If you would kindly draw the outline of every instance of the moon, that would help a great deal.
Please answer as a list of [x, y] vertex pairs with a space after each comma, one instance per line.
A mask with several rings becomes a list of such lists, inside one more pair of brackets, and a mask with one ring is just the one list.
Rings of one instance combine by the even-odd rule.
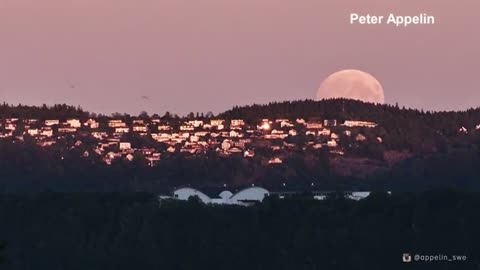
[[352, 69], [346, 69], [334, 73], [328, 76], [321, 84], [317, 92], [316, 98], [317, 100], [337, 98], [343, 98], [359, 100], [364, 102], [384, 104], [385, 100], [383, 87], [375, 77], [368, 73], [360, 70]]

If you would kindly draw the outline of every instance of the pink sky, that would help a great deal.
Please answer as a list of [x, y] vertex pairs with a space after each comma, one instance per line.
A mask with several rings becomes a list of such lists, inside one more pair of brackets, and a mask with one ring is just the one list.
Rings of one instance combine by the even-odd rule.
[[[35, 105], [61, 103], [80, 105], [89, 110], [102, 113], [123, 112], [137, 113], [145, 109], [150, 113], [169, 111], [184, 114], [190, 111], [217, 112], [239, 105], [297, 99], [313, 98], [321, 81], [332, 72], [346, 68], [358, 68], [373, 74], [383, 84], [387, 103], [397, 103], [411, 107], [439, 110], [448, 109], [461, 109], [480, 106], [480, 90], [478, 86], [478, 63], [480, 59], [480, 26], [476, 14], [480, 9], [479, 0], [381, 0], [333, 0], [329, 1], [309, 0], [108, 0], [0, 0], [0, 98], [6, 102]], [[385, 25], [369, 26], [349, 25], [350, 12], [386, 15], [391, 12], [401, 15], [413, 15], [427, 13], [436, 17], [436, 25], [399, 28]], [[142, 100], [141, 96], [149, 96], [150, 100]]]

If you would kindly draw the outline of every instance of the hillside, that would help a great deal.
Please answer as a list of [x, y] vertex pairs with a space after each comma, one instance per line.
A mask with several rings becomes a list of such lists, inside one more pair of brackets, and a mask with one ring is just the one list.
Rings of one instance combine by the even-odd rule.
[[143, 113], [137, 116], [125, 114], [99, 115], [66, 105], [44, 106], [40, 107], [0, 105], [0, 184], [7, 190], [41, 189], [70, 190], [158, 190], [181, 185], [212, 186], [227, 185], [240, 186], [254, 184], [274, 187], [286, 182], [291, 186], [299, 188], [313, 183], [324, 189], [424, 189], [438, 185], [480, 189], [479, 177], [480, 108], [457, 112], [426, 112], [386, 105], [374, 105], [351, 100], [338, 99], [323, 101], [296, 101], [237, 107], [217, 115], [197, 113], [182, 117], [166, 113], [162, 116]]

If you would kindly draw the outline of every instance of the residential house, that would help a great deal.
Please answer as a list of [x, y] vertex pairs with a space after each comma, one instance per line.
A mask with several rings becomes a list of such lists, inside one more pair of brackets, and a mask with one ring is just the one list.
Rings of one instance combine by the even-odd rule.
[[194, 135], [200, 137], [204, 137], [208, 135], [210, 133], [206, 131], [201, 131], [199, 132], [195, 132]]
[[279, 151], [283, 148], [280, 146], [271, 146], [271, 150], [274, 151]]
[[368, 140], [367, 139], [366, 136], [365, 136], [362, 134], [358, 134], [355, 138], [356, 141], [361, 141], [359, 142], [364, 141]]
[[67, 125], [72, 128], [79, 128], [81, 127], [81, 123], [79, 119], [68, 119], [66, 122]]
[[292, 127], [295, 125], [293, 124], [288, 120], [284, 120], [280, 122], [280, 127], [283, 128], [287, 128]]
[[221, 147], [223, 150], [227, 150], [232, 147], [232, 142], [229, 140], [226, 139], [222, 142]]
[[242, 150], [241, 149], [236, 147], [231, 147], [233, 148], [229, 148], [228, 151], [229, 152], [232, 154], [235, 154], [242, 153]]
[[49, 127], [43, 127], [40, 132], [40, 135], [43, 136], [48, 137], [52, 137], [53, 135], [53, 130]]
[[231, 130], [229, 133], [229, 137], [240, 137], [241, 133], [238, 132], [234, 130]]
[[186, 123], [196, 128], [203, 126], [204, 123], [203, 120], [190, 120]]
[[331, 130], [325, 128], [317, 133], [319, 134], [317, 135], [322, 136], [330, 136], [331, 134]]
[[333, 147], [331, 148], [337, 147], [337, 141], [333, 139], [332, 139], [328, 141], [327, 144], [328, 147]]
[[282, 164], [283, 162], [280, 158], [276, 157], [274, 158], [273, 158], [269, 160], [268, 159], [268, 164]]
[[92, 137], [99, 139], [107, 138], [108, 136], [107, 132], [93, 132], [91, 133]]
[[25, 122], [25, 124], [30, 124], [28, 125], [34, 124], [38, 122], [38, 119], [27, 119], [23, 122]]
[[244, 120], [242, 119], [232, 119], [230, 124], [230, 128], [232, 129], [236, 129], [240, 128], [241, 129], [245, 124]]
[[318, 143], [314, 144], [312, 147], [315, 149], [320, 149], [324, 146], [322, 144]]
[[160, 125], [157, 127], [158, 131], [170, 131], [172, 129], [171, 126], [167, 125]]
[[117, 133], [121, 134], [122, 133], [129, 133], [130, 129], [131, 128], [125, 127], [116, 127], [114, 132]]
[[77, 132], [77, 128], [67, 127], [59, 127], [58, 130], [59, 133], [75, 133]]
[[125, 158], [129, 161], [133, 161], [134, 157], [135, 156], [130, 153], [126, 155]]
[[44, 122], [46, 126], [48, 126], [59, 125], [60, 121], [55, 119], [53, 120], [45, 120], [45, 122]]
[[57, 143], [55, 142], [57, 141], [51, 140], [47, 141], [43, 141], [39, 142], [36, 143], [42, 147], [46, 147], [51, 146]]
[[361, 127], [374, 128], [378, 125], [376, 123], [372, 122], [362, 121], [346, 120], [343, 125], [349, 127]]
[[188, 123], [184, 123], [184, 124], [180, 126], [180, 131], [192, 131], [196, 128], [194, 126]]
[[109, 120], [108, 125], [109, 127], [114, 128], [120, 128], [127, 127], [126, 123], [125, 123], [121, 120]]
[[328, 119], [324, 120], [324, 126], [327, 127], [336, 127], [337, 125], [337, 120], [331, 119]]
[[255, 155], [254, 150], [250, 149], [249, 150], [245, 150], [244, 153], [244, 157], [254, 157]]
[[123, 151], [124, 150], [130, 150], [131, 148], [131, 143], [129, 142], [120, 142], [119, 145], [119, 149]]
[[5, 124], [5, 128], [6, 130], [15, 131], [16, 129], [16, 123], [7, 123]]
[[134, 132], [147, 132], [148, 130], [149, 129], [145, 126], [139, 125], [135, 126], [133, 126], [132, 129]]
[[322, 123], [314, 122], [307, 122], [306, 124], [306, 128], [310, 130], [316, 129], [320, 129], [324, 127], [323, 126]]
[[20, 119], [18, 118], [6, 118], [5, 121], [7, 123], [15, 123]]
[[39, 135], [39, 129], [35, 128], [31, 128], [27, 130], [27, 133], [31, 136], [35, 136]]
[[306, 124], [306, 121], [302, 118], [300, 119], [296, 119], [296, 123], [304, 125]]
[[90, 128], [91, 129], [95, 129], [99, 128], [99, 124], [96, 120], [92, 119], [88, 119], [84, 124], [84, 126], [86, 126]]

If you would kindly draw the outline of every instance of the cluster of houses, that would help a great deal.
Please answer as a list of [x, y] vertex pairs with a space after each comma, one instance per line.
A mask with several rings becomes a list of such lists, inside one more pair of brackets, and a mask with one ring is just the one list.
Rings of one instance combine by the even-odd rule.
[[[349, 142], [361, 143], [368, 140], [363, 131], [377, 127], [376, 123], [367, 121], [347, 120], [341, 123], [333, 119], [267, 119], [260, 119], [254, 123], [248, 123], [242, 119], [190, 119], [175, 122], [152, 118], [144, 119], [139, 118], [129, 119], [98, 118], [80, 119], [30, 119], [8, 118], [0, 120], [0, 138], [17, 140], [34, 139], [39, 146], [46, 147], [54, 145], [63, 139], [68, 138], [72, 143], [71, 147], [81, 147], [85, 148], [83, 155], [87, 157], [93, 154], [101, 156], [106, 165], [117, 159], [133, 160], [136, 153], [141, 153], [153, 167], [160, 159], [164, 153], [183, 153], [191, 155], [202, 155], [210, 151], [214, 151], [225, 157], [236, 155], [246, 158], [254, 158], [258, 150], [267, 149], [271, 154], [264, 160], [265, 164], [281, 164], [286, 152], [293, 149], [300, 150], [309, 148], [314, 150], [327, 149], [333, 154], [344, 155], [345, 148], [342, 144], [342, 138], [349, 138]], [[382, 143], [382, 138], [375, 137], [376, 143]], [[85, 147], [86, 140], [91, 144]]]
[[[226, 189], [218, 190], [218, 189], [207, 191], [203, 191], [190, 187], [184, 187], [175, 189], [171, 194], [158, 196], [160, 200], [177, 200], [186, 201], [192, 198], [196, 198], [201, 202], [205, 204], [235, 205], [248, 206], [261, 202], [267, 197], [272, 196], [282, 199], [293, 196], [303, 194], [303, 192], [295, 191], [287, 191], [283, 190], [271, 191], [261, 187], [252, 186], [240, 190], [234, 193]], [[343, 194], [346, 198], [354, 200], [360, 200], [369, 196], [371, 192], [365, 191], [359, 191], [357, 192], [344, 192]], [[327, 191], [320, 191], [314, 190], [310, 192], [313, 199], [318, 200], [323, 200], [327, 198], [331, 192]]]

